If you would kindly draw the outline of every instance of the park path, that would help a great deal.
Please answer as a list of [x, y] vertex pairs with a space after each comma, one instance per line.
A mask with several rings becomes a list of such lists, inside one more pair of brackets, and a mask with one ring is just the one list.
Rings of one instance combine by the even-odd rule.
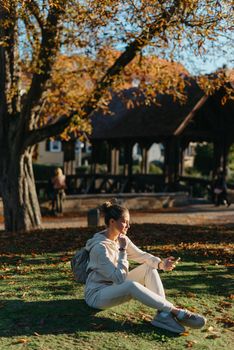
[[[215, 207], [210, 204], [197, 205], [199, 204], [184, 207], [150, 211], [130, 211], [131, 219], [131, 223], [136, 223], [140, 224], [145, 223], [172, 224], [189, 225], [226, 224], [234, 226], [234, 203], [231, 207], [227, 208], [223, 206], [219, 207]], [[87, 215], [79, 216], [71, 216], [69, 214], [62, 217], [43, 217], [43, 228], [64, 227], [87, 227]], [[103, 225], [103, 219], [101, 219], [99, 224]]]
[[[225, 206], [215, 207], [211, 204], [197, 204], [184, 207], [164, 209], [151, 211], [130, 211], [131, 219], [131, 223], [143, 224], [143, 223], [166, 224], [195, 225], [226, 224], [234, 227], [234, 204], [227, 208]], [[87, 217], [86, 213], [82, 215], [67, 213], [62, 217], [56, 217], [48, 216], [42, 218], [42, 228], [63, 228], [86, 227], [88, 226]], [[4, 230], [3, 217], [0, 221], [0, 230]], [[104, 225], [103, 220], [101, 217], [100, 225]]]

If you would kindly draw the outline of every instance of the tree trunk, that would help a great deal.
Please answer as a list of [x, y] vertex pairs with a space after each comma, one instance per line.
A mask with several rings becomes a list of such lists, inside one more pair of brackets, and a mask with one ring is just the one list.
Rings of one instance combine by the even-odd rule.
[[5, 223], [5, 230], [8, 232], [28, 231], [33, 228], [39, 228], [41, 223], [41, 215], [36, 190], [32, 165], [32, 150], [27, 150], [22, 154], [13, 154], [12, 149], [7, 152], [4, 152], [4, 160], [2, 164], [1, 184]]

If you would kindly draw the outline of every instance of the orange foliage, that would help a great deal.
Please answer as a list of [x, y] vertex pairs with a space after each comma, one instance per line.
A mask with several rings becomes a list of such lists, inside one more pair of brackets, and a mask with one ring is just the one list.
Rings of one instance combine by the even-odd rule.
[[[43, 108], [41, 111], [41, 124], [47, 123], [47, 118], [58, 118], [62, 115], [69, 115], [71, 110], [76, 110], [79, 117], [79, 131], [90, 132], [89, 124], [85, 122], [82, 116], [85, 116], [82, 107], [87, 100], [87, 96], [91, 95], [97, 80], [101, 79], [103, 73], [108, 67], [114, 63], [121, 52], [107, 48], [100, 50], [97, 60], [92, 60], [87, 57], [79, 55], [68, 56], [64, 55], [60, 55], [56, 61], [52, 73], [52, 78], [48, 87], [43, 96]], [[169, 93], [174, 95], [174, 97], [182, 100], [187, 97], [184, 94], [185, 81], [184, 77], [189, 75], [182, 65], [152, 56], [137, 56], [122, 72], [112, 86], [112, 90], [119, 93], [123, 90], [138, 85], [140, 91], [144, 92], [149, 101], [155, 99], [159, 93]], [[97, 105], [108, 113], [108, 103], [111, 98], [110, 90], [107, 90]], [[75, 132], [76, 125], [71, 124], [69, 131]], [[131, 101], [127, 101], [127, 106], [131, 108]]]

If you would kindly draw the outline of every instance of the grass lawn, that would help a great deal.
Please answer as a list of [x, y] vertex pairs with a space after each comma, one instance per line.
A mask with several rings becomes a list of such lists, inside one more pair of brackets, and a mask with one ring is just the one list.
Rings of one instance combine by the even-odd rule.
[[162, 272], [161, 275], [169, 300], [179, 305], [206, 315], [208, 322], [204, 330], [191, 330], [180, 336], [154, 328], [149, 322], [154, 314], [153, 310], [135, 301], [104, 311], [95, 311], [86, 305], [83, 298], [83, 285], [76, 284], [73, 280], [70, 269], [70, 257], [96, 231], [88, 228], [44, 230], [18, 235], [10, 235], [0, 232], [1, 293], [0, 300], [0, 350], [28, 349], [35, 350], [111, 349], [148, 350], [177, 350], [189, 348], [203, 350], [231, 350], [233, 346], [233, 314], [232, 307], [234, 292], [231, 276], [233, 249], [233, 228], [218, 226], [188, 226], [145, 224], [144, 225], [132, 225], [129, 236], [140, 247], [158, 256], [165, 257], [170, 254], [181, 257], [181, 262], [174, 272]]

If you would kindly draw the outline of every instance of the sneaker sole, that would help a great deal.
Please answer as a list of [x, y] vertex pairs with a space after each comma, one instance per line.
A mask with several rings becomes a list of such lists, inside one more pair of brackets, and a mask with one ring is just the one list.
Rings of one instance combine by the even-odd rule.
[[206, 323], [205, 321], [202, 325], [193, 325], [185, 322], [179, 321], [179, 322], [185, 326], [186, 326], [193, 329], [200, 329], [204, 327]]
[[186, 323], [186, 321], [180, 320], [177, 321], [179, 322], [183, 325], [194, 329], [199, 329], [205, 326], [207, 321], [206, 322], [206, 318], [203, 323], [202, 321], [201, 324], [193, 325], [194, 324], [189, 324], [189, 322]]
[[181, 325], [181, 329], [176, 329], [173, 327], [171, 327], [167, 325], [154, 320], [152, 320], [151, 323], [153, 326], [167, 330], [171, 331], [171, 332], [179, 334], [185, 332], [185, 328], [182, 326]]

